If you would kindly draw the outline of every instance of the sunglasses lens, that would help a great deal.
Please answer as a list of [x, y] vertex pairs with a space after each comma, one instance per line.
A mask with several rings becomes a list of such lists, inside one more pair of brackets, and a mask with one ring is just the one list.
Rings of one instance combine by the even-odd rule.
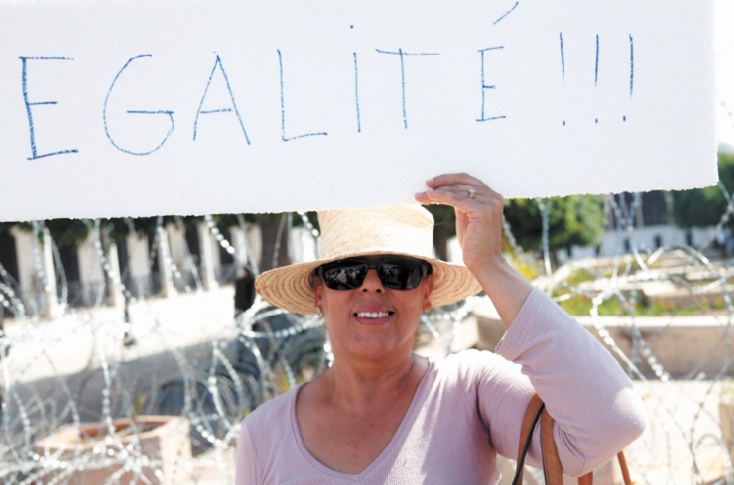
[[421, 263], [417, 261], [405, 260], [394, 262], [383, 262], [379, 264], [377, 268], [379, 276], [382, 282], [387, 288], [399, 290], [409, 290], [414, 289], [420, 284], [423, 275]]
[[409, 290], [417, 288], [424, 276], [431, 273], [431, 266], [422, 261], [408, 258], [392, 258], [384, 260], [373, 260], [351, 259], [338, 261], [324, 265], [318, 270], [321, 278], [326, 286], [333, 290], [350, 290], [358, 288], [362, 285], [369, 269], [375, 269], [383, 285], [387, 288], [397, 290]]
[[348, 290], [355, 289], [362, 285], [368, 270], [367, 264], [361, 263], [356, 263], [345, 261], [330, 265], [324, 266], [322, 272], [322, 279], [327, 287], [334, 290]]

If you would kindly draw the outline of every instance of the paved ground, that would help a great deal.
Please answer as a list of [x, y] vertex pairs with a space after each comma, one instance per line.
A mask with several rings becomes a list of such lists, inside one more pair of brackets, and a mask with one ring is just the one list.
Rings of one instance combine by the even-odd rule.
[[648, 427], [644, 435], [627, 450], [630, 465], [635, 472], [640, 483], [661, 484], [686, 484], [723, 482], [725, 451], [722, 447], [718, 405], [721, 385], [708, 381], [697, 382], [685, 381], [665, 382], [652, 381], [636, 384], [645, 399], [648, 409]]

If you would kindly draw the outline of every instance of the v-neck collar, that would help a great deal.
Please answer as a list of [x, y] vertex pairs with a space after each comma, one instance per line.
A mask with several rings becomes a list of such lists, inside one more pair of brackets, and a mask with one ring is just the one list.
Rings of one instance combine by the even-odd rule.
[[436, 375], [433, 371], [434, 363], [432, 359], [427, 358], [427, 368], [419, 383], [410, 405], [398, 428], [389, 442], [376, 458], [358, 474], [351, 474], [337, 471], [327, 466], [314, 457], [305, 446], [297, 418], [296, 407], [298, 396], [307, 382], [300, 384], [291, 403], [290, 417], [294, 438], [305, 459], [313, 466], [322, 472], [339, 479], [356, 482], [360, 482], [373, 471], [394, 448], [403, 441], [406, 435], [410, 430], [410, 424], [415, 422], [416, 414], [420, 412], [422, 406], [418, 403], [424, 403], [424, 394], [430, 387], [429, 380], [431, 384]]

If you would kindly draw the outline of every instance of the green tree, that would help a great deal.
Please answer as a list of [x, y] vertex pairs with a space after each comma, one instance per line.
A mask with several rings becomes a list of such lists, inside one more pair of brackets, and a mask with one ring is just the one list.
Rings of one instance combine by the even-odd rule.
[[18, 224], [14, 222], [0, 222], [0, 235], [4, 232], [9, 231], [11, 227], [12, 227]]
[[[261, 228], [262, 254], [258, 265], [261, 272], [278, 266], [289, 264], [288, 251], [288, 225], [285, 219], [289, 214], [269, 213], [267, 214], [222, 214], [213, 216], [218, 228], [223, 229], [240, 225], [240, 221], [257, 224]], [[56, 244], [61, 248], [68, 247], [78, 247], [87, 239], [93, 228], [93, 220], [69, 219], [52, 219], [44, 222]], [[142, 236], [155, 236], [158, 221], [158, 217], [153, 217], [101, 219], [101, 230], [119, 245], [132, 230]], [[12, 226], [17, 226], [26, 231], [33, 231], [32, 224], [25, 222], [0, 222], [0, 233], [9, 230]], [[164, 216], [162, 222], [163, 226], [176, 223], [177, 218], [173, 216]], [[197, 221], [202, 217], [187, 216], [179, 218], [185, 224]], [[293, 212], [292, 217], [293, 226], [302, 226], [301, 218]], [[313, 225], [318, 226], [315, 213], [308, 213], [307, 216]], [[277, 257], [275, 251], [279, 233], [281, 233]]]
[[[61, 248], [66, 247], [77, 247], [83, 243], [90, 231], [90, 226], [86, 221], [79, 219], [56, 219], [44, 221], [44, 224], [48, 229], [57, 246]], [[29, 222], [2, 222], [0, 225], [0, 233], [10, 230], [11, 227], [16, 226], [20, 229], [27, 232], [33, 231], [33, 225]]]
[[[673, 201], [673, 217], [676, 224], [684, 228], [711, 226], [718, 224], [727, 207], [727, 202], [719, 186], [715, 185], [703, 188], [677, 191], [672, 191]], [[720, 181], [728, 191], [734, 190], [734, 154], [718, 154], [718, 169]], [[729, 225], [733, 227], [734, 223], [730, 220]]]
[[70, 247], [79, 247], [87, 238], [90, 232], [91, 225], [86, 222], [92, 222], [78, 219], [55, 219], [45, 221], [45, 224], [49, 231], [53, 239], [59, 248]]
[[[562, 249], [570, 250], [573, 245], [583, 246], [596, 245], [603, 231], [603, 197], [596, 195], [576, 195], [564, 197], [550, 197], [548, 220], [549, 226], [549, 246], [552, 252]], [[541, 249], [543, 229], [540, 204], [534, 199], [523, 199], [519, 198], [506, 201], [505, 208], [505, 216], [517, 241], [524, 249], [532, 251]]]
[[456, 232], [455, 227], [455, 213], [452, 207], [445, 205], [427, 205], [426, 208], [433, 214], [434, 220], [434, 243], [436, 254], [440, 260], [448, 260], [448, 243], [450, 238], [454, 236]]

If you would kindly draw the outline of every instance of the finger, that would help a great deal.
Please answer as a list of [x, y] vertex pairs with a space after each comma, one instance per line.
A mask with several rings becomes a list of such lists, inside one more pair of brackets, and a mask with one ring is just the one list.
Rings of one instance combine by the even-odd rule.
[[456, 201], [460, 198], [458, 194], [452, 194], [449, 192], [444, 190], [439, 193], [431, 189], [424, 192], [420, 192], [415, 194], [416, 201], [424, 205], [437, 205], [441, 204], [454, 206]]
[[452, 206], [464, 212], [476, 209], [479, 203], [476, 199], [476, 194], [474, 199], [470, 198], [468, 190], [460, 189], [448, 189], [443, 187], [435, 190], [428, 190], [420, 194], [417, 194], [416, 199], [420, 202], [426, 204], [444, 204]]
[[441, 192], [445, 191], [453, 193], [459, 196], [464, 196], [473, 199], [478, 200], [492, 194], [491, 190], [484, 186], [478, 187], [473, 185], [456, 184], [452, 185], [448, 185], [439, 187], [433, 190]]
[[416, 193], [416, 199], [422, 202], [430, 200], [428, 193], [433, 191], [450, 192], [460, 195], [462, 194], [468, 196], [473, 193], [475, 196], [482, 190], [489, 190], [486, 188], [480, 188], [470, 185], [456, 185], [446, 185], [436, 188], [429, 188], [425, 191]]
[[[503, 200], [502, 195], [474, 177], [464, 174], [449, 174], [439, 176], [426, 183], [430, 186], [435, 184], [438, 186], [432, 187], [435, 190], [453, 190], [466, 191], [466, 195], [471, 195], [471, 191], [474, 190], [476, 195], [483, 194], [487, 194], [490, 199], [498, 198]], [[480, 197], [482, 200], [486, 197]]]
[[436, 203], [431, 200], [428, 196], [426, 192], [419, 192], [415, 194], [415, 200], [421, 204], [428, 205]]
[[434, 189], [434, 192], [449, 192], [460, 198], [467, 198], [473, 201], [486, 204], [495, 201], [503, 202], [503, 196], [490, 188], [485, 186], [477, 187], [470, 185], [451, 185], [449, 186], [444, 186]]
[[428, 186], [435, 189], [436, 188], [448, 185], [460, 184], [487, 187], [482, 181], [472, 176], [465, 173], [456, 173], [454, 174], [446, 174], [440, 175], [426, 182]]

